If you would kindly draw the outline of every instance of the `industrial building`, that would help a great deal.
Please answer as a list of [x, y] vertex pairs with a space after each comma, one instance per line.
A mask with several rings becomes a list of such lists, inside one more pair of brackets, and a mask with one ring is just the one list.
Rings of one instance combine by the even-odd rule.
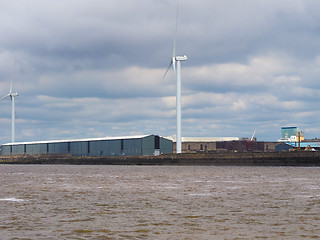
[[276, 147], [276, 151], [319, 151], [320, 149], [320, 140], [316, 138], [317, 139], [305, 139], [304, 133], [297, 127], [282, 127], [281, 130], [281, 139], [278, 140], [278, 143]]
[[155, 135], [141, 135], [143, 136], [119, 137], [113, 137], [71, 140], [27, 142], [13, 143], [3, 144], [1, 147], [1, 155], [32, 155], [55, 154], [69, 154], [73, 156], [115, 156], [128, 155], [132, 156], [151, 155], [157, 155], [161, 154], [172, 153], [173, 144], [171, 140]]
[[[182, 137], [182, 153], [207, 152], [212, 152], [217, 150], [217, 145], [216, 147], [217, 142], [240, 141], [239, 140], [241, 139], [237, 137]], [[175, 152], [176, 146], [176, 141], [175, 136], [172, 136], [167, 138], [172, 139], [173, 143], [173, 152]]]
[[[271, 152], [276, 151], [276, 146], [282, 143], [274, 142], [262, 142], [256, 141], [256, 138], [250, 139], [235, 137], [182, 137], [182, 153], [199, 153], [222, 152], [226, 151], [231, 152], [251, 152], [249, 151], [258, 152]], [[175, 136], [167, 137], [173, 140], [173, 152], [175, 152]]]
[[292, 142], [303, 141], [304, 139], [304, 133], [297, 127], [282, 127], [281, 130], [281, 139], [277, 140], [280, 142]]

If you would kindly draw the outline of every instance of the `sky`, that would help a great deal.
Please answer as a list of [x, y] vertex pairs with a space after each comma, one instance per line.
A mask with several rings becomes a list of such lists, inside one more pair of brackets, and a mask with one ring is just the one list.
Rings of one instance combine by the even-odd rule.
[[[88, 138], [149, 134], [171, 136], [176, 134], [176, 77], [172, 69], [163, 77], [171, 59], [175, 34], [177, 1], [171, 0], [57, 0], [53, 1], [33, 0], [0, 0], [0, 98], [9, 92], [12, 75], [14, 79], [13, 90], [20, 94], [15, 99], [16, 105], [15, 138], [17, 142], [30, 141]], [[298, 126], [304, 133], [306, 138], [320, 138], [320, 14], [320, 1], [314, 0], [198, 0], [180, 0], [177, 35], [177, 55], [188, 55], [188, 60], [182, 63], [182, 137], [251, 137], [254, 131], [258, 141], [277, 141], [281, 136], [281, 127]], [[0, 144], [11, 142], [11, 103], [9, 98], [0, 101]]]

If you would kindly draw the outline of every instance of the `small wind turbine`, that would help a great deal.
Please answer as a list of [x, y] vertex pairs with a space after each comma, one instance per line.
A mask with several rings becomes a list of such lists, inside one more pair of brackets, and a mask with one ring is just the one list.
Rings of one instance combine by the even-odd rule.
[[173, 52], [171, 60], [169, 65], [163, 77], [164, 78], [171, 67], [172, 66], [174, 71], [176, 71], [176, 105], [177, 125], [176, 148], [176, 153], [181, 153], [181, 61], [185, 61], [187, 60], [187, 56], [186, 55], [180, 56], [176, 56], [176, 40], [178, 21], [178, 12], [179, 6], [177, 6], [176, 25], [176, 30], [175, 34]]
[[15, 140], [14, 135], [15, 137], [15, 97], [19, 96], [20, 95], [16, 92], [12, 92], [13, 87], [13, 83], [14, 77], [13, 78], [15, 65], [14, 63], [12, 75], [12, 80], [11, 82], [9, 94], [1, 98], [0, 97], [0, 101], [8, 97], [10, 97], [12, 104], [12, 142], [13, 144]]

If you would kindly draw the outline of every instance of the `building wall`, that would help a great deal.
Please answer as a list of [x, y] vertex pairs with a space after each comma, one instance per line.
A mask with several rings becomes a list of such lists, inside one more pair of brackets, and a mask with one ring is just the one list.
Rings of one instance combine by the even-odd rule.
[[172, 153], [172, 141], [170, 140], [153, 135], [140, 138], [133, 138], [105, 140], [72, 141], [68, 142], [53, 142], [31, 143], [27, 143], [19, 144], [19, 143], [4, 145], [1, 146], [1, 155], [24, 155], [22, 154], [30, 155], [53, 154], [71, 154], [74, 156], [104, 156], [127, 155], [135, 156], [142, 155], [153, 155], [155, 152], [156, 143], [160, 153]]
[[154, 135], [153, 137], [152, 135], [142, 139], [142, 155], [153, 155], [154, 153]]
[[160, 138], [160, 154], [169, 154], [173, 153], [173, 144], [172, 140], [171, 140], [164, 138]]
[[81, 141], [77, 142], [70, 142], [70, 151], [68, 151], [68, 153], [72, 153], [72, 155], [77, 156], [84, 156], [88, 155], [88, 142], [86, 141]]
[[281, 145], [281, 143], [277, 142], [264, 142], [264, 151], [267, 152], [271, 152], [278, 151], [276, 150], [278, 145]]
[[16, 146], [12, 146], [13, 151], [20, 153], [18, 154], [23, 154], [24, 152], [24, 147], [26, 146], [22, 145], [18, 145]]
[[[127, 139], [123, 140], [123, 149], [121, 149], [121, 151], [123, 154], [124, 155], [129, 155], [133, 156], [140, 155], [146, 155], [148, 154], [143, 154], [142, 147], [142, 143], [143, 139]], [[150, 137], [145, 137], [148, 138]]]
[[64, 154], [68, 153], [68, 144], [71, 144], [67, 142], [62, 142], [64, 143], [51, 143], [47, 144], [45, 143], [41, 144], [43, 147], [42, 153], [57, 154]]
[[[240, 141], [230, 141], [208, 142], [203, 141], [195, 142], [182, 142], [182, 153], [201, 152], [211, 152], [224, 150], [227, 151], [235, 151], [239, 152], [256, 151], [275, 151], [275, 143], [269, 143], [269, 145], [265, 145], [265, 142], [248, 141], [244, 140], [243, 141], [239, 140]], [[173, 152], [176, 152], [176, 144], [174, 141], [173, 146]]]
[[275, 151], [280, 152], [284, 151], [288, 151], [293, 148], [292, 147], [292, 146], [287, 145], [289, 144], [284, 143], [280, 143], [276, 145], [275, 150]]
[[[39, 154], [47, 154], [47, 145], [42, 143], [37, 143], [39, 144], [24, 144], [25, 146], [25, 151], [26, 149], [25, 153], [28, 154], [34, 155]], [[16, 153], [15, 148], [18, 145], [12, 145], [12, 153]]]
[[248, 141], [244, 140], [242, 141], [237, 141], [221, 142], [217, 142], [217, 150], [222, 149], [220, 150], [235, 151], [239, 152], [258, 151], [263, 152], [265, 148], [264, 147], [264, 142]]
[[[208, 152], [216, 150], [216, 142], [204, 142], [200, 141], [202, 142], [182, 142], [181, 147], [182, 145], [182, 149], [181, 149], [183, 153], [200, 152]], [[173, 151], [176, 152], [176, 143], [174, 143], [173, 146]]]
[[298, 129], [297, 127], [282, 127], [281, 130], [281, 138], [284, 139], [290, 138], [291, 136], [295, 136], [297, 135]]
[[151, 135], [142, 139], [142, 155], [152, 155], [156, 154], [156, 150], [158, 150], [158, 153], [161, 154], [168, 154], [172, 153], [173, 145], [172, 140], [153, 135]]

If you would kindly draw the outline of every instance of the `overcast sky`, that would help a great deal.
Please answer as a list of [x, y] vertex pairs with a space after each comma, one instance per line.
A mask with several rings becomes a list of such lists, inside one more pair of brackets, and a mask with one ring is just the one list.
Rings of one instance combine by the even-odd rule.
[[[172, 70], [162, 79], [171, 58], [175, 31], [177, 1], [171, 0], [57, 0], [53, 1], [33, 0], [0, 0], [0, 97], [9, 93], [13, 62], [16, 62], [14, 77], [14, 90], [20, 94], [16, 99], [16, 141], [28, 141], [150, 134], [169, 136], [176, 134], [175, 90], [176, 86], [175, 74]], [[263, 141], [275, 141], [280, 138], [280, 129], [284, 126], [299, 126], [305, 133], [306, 138], [320, 137], [320, 1], [316, 0], [184, 0], [179, 3], [179, 15], [177, 41], [177, 55], [188, 55], [188, 60], [182, 63], [182, 137], [251, 137], [255, 129], [257, 139]], [[11, 142], [11, 103], [9, 98], [0, 102], [0, 143]]]

